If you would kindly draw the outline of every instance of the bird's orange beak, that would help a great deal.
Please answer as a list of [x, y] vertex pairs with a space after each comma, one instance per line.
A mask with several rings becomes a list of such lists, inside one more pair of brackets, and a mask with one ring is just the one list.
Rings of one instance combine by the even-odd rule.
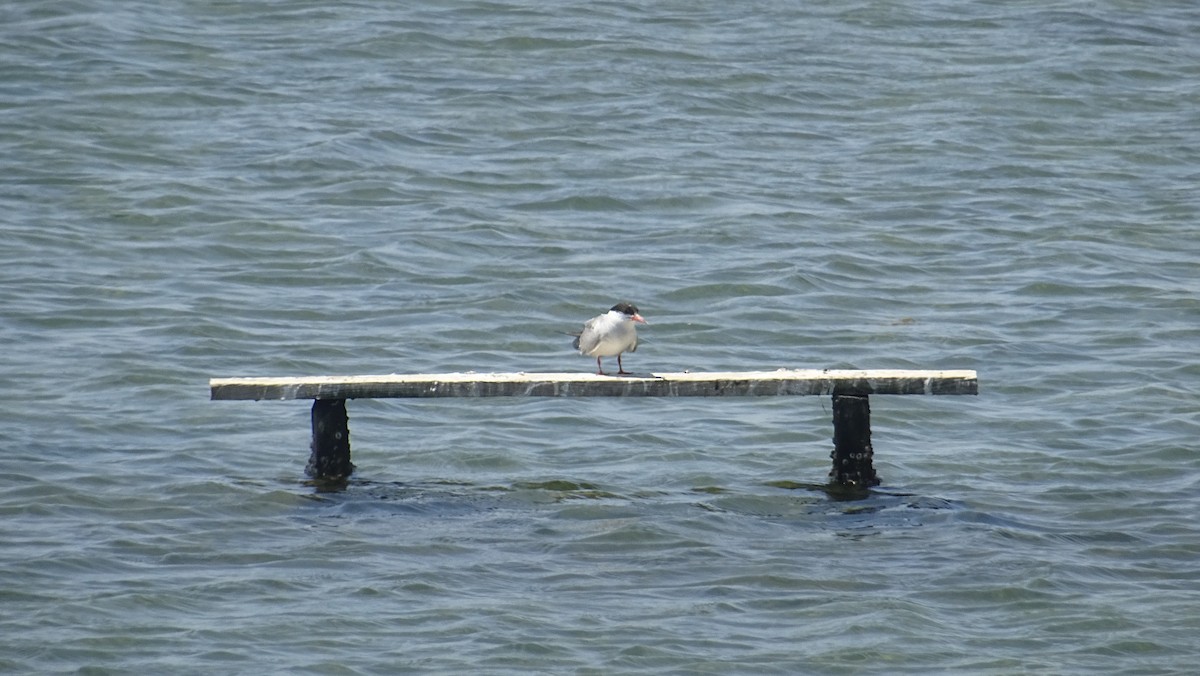
[[632, 321], [637, 323], [648, 324], [648, 322], [639, 314], [635, 313], [635, 314], [631, 316]]

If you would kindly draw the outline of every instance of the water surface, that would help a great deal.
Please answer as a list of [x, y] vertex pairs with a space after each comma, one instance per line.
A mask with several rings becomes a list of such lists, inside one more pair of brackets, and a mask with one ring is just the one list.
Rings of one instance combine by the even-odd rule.
[[[1197, 416], [1200, 214], [1200, 12], [1185, 2], [931, 3], [443, 3], [404, 8], [385, 3], [17, 2], [7, 4], [0, 22], [0, 337], [6, 423], [0, 433], [0, 671], [116, 673], [1187, 673], [1200, 655]], [[626, 367], [651, 371], [798, 368], [968, 368], [980, 371], [980, 397], [877, 397], [871, 402], [879, 488], [860, 501], [826, 494], [831, 411], [825, 399], [351, 401], [356, 478], [340, 493], [305, 484], [309, 413], [304, 402], [208, 402], [209, 376], [589, 370], [562, 334], [621, 299], [634, 300], [651, 323]]]

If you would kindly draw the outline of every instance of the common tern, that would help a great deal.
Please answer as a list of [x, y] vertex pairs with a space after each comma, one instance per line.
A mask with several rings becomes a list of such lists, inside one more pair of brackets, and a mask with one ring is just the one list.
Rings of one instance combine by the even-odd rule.
[[601, 358], [616, 356], [618, 363], [618, 374], [629, 374], [623, 368], [621, 361], [621, 353], [636, 351], [638, 341], [635, 323], [647, 324], [646, 320], [640, 315], [637, 307], [629, 302], [620, 302], [613, 306], [608, 312], [586, 321], [581, 332], [577, 333], [572, 346], [582, 355], [596, 357], [598, 375], [605, 375], [602, 369]]

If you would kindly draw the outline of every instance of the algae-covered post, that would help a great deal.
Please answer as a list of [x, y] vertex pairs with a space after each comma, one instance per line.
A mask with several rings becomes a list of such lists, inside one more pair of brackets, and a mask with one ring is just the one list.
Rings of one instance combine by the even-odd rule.
[[834, 445], [831, 484], [853, 487], [867, 487], [879, 484], [872, 463], [869, 397], [873, 395], [973, 395], [979, 393], [975, 370], [844, 370], [782, 369], [770, 371], [634, 374], [619, 377], [585, 373], [464, 373], [258, 378], [215, 378], [209, 381], [213, 400], [314, 399], [312, 420], [313, 432], [312, 453], [306, 472], [318, 479], [345, 479], [355, 468], [351, 462], [346, 400], [360, 398], [416, 398], [522, 396], [552, 397], [739, 396], [816, 395], [833, 396]]
[[873, 467], [873, 449], [871, 445], [870, 414], [869, 399], [867, 395], [833, 394], [834, 450], [830, 453], [833, 463], [829, 477], [831, 484], [864, 488], [875, 486], [880, 483]]
[[306, 468], [306, 473], [313, 478], [325, 480], [345, 479], [353, 472], [354, 466], [350, 460], [350, 451], [348, 421], [348, 415], [344, 399], [316, 399], [312, 407], [312, 437], [310, 458]]

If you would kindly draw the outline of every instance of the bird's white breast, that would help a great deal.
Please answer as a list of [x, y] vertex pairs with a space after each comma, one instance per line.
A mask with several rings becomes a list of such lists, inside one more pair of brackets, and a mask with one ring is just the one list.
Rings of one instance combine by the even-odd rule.
[[589, 356], [606, 357], [615, 356], [626, 351], [631, 351], [636, 344], [637, 338], [634, 323], [621, 313], [615, 312], [611, 312], [599, 316], [591, 328], [596, 332], [597, 340], [595, 347], [585, 353]]

